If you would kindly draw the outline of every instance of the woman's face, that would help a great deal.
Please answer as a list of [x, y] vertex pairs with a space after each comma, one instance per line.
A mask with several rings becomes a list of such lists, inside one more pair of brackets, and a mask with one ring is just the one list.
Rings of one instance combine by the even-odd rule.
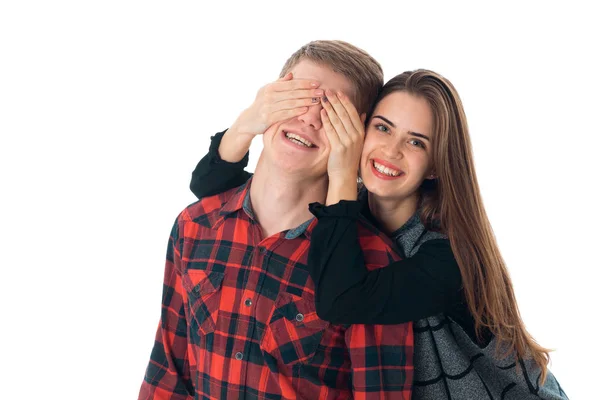
[[365, 186], [369, 191], [379, 197], [401, 201], [412, 196], [418, 196], [418, 189], [424, 180], [431, 177], [432, 157], [432, 112], [425, 99], [405, 92], [398, 91], [388, 95], [378, 103], [366, 129], [366, 135], [360, 164], [361, 170], [361, 176]]

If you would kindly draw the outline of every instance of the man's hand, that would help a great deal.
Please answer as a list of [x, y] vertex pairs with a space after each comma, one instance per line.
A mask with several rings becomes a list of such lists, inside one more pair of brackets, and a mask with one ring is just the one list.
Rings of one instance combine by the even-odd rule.
[[335, 204], [341, 200], [357, 200], [357, 181], [359, 164], [365, 135], [364, 124], [356, 109], [347, 96], [340, 92], [335, 93], [327, 89], [326, 96], [322, 101], [323, 107], [321, 114], [323, 124], [331, 149], [328, 162], [329, 188], [327, 198], [327, 205]]
[[253, 103], [250, 107], [243, 111], [223, 137], [219, 150], [220, 157], [225, 161], [234, 162], [241, 160], [249, 148], [252, 140], [255, 136], [262, 134], [273, 124], [301, 115], [308, 111], [308, 107], [319, 103], [321, 98], [324, 94], [323, 90], [317, 88], [321, 83], [309, 80], [294, 79], [291, 72], [282, 78], [263, 87], [259, 90]]

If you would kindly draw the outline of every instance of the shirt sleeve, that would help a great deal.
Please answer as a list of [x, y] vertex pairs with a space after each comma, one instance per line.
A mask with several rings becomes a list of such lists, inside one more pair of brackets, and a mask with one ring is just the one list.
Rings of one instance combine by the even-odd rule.
[[317, 203], [310, 204], [310, 210], [319, 219], [312, 234], [308, 262], [310, 272], [315, 284], [317, 313], [321, 319], [340, 324], [397, 324], [413, 321], [443, 312], [458, 299], [462, 282], [458, 265], [454, 257], [449, 241], [445, 239], [437, 239], [424, 242], [413, 257], [398, 261], [390, 260], [390, 264], [380, 269], [369, 270], [360, 244], [357, 223], [361, 207], [359, 202], [342, 201], [334, 205], [326, 207]]
[[194, 389], [190, 374], [190, 368], [187, 350], [188, 346], [186, 313], [184, 304], [187, 302], [186, 293], [182, 286], [180, 265], [181, 255], [179, 245], [179, 224], [176, 220], [171, 233], [168, 246], [163, 288], [161, 318], [157, 331], [154, 345], [139, 394], [138, 400], [156, 400], [160, 399], [187, 400], [193, 399]]
[[190, 185], [190, 189], [198, 199], [218, 194], [242, 185], [253, 175], [243, 169], [248, 165], [249, 152], [246, 153], [243, 159], [236, 163], [232, 163], [222, 160], [218, 151], [222, 138], [226, 131], [218, 133], [211, 137], [211, 142], [208, 153], [200, 160], [192, 174]]

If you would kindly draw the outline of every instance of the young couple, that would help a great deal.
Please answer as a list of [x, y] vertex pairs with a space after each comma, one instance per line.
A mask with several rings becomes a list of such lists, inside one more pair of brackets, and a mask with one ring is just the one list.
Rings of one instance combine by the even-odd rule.
[[[213, 136], [209, 152], [193, 172], [191, 190], [201, 199], [184, 210], [178, 217], [171, 232], [165, 272], [161, 319], [139, 399], [410, 399], [524, 399], [529, 398], [562, 399], [567, 397], [547, 368], [548, 350], [535, 343], [520, 318], [510, 278], [485, 213], [476, 177], [466, 119], [460, 98], [450, 82], [432, 71], [421, 70], [402, 73], [384, 84], [381, 66], [365, 52], [342, 41], [314, 41], [302, 47], [284, 64], [280, 79], [260, 89], [255, 100], [226, 131]], [[251, 141], [261, 134], [264, 144], [254, 175], [244, 171]]]

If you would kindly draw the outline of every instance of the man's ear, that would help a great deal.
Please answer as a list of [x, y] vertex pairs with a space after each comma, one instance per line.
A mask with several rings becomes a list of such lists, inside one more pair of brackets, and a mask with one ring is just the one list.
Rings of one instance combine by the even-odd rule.
[[361, 121], [363, 124], [364, 126], [366, 118], [366, 113], [362, 113], [360, 116]]

